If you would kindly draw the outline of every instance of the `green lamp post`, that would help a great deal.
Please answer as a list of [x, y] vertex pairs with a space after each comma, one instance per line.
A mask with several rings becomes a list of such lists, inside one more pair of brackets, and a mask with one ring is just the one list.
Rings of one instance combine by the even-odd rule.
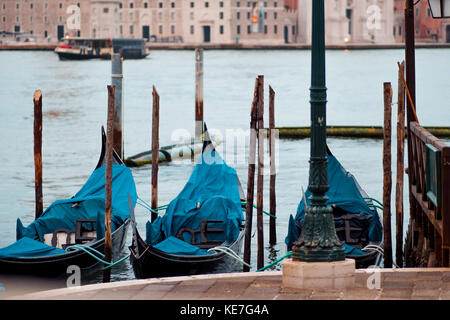
[[326, 203], [327, 199], [326, 193], [329, 189], [327, 171], [326, 120], [326, 101], [325, 66], [325, 19], [324, 0], [310, 0], [313, 2], [312, 11], [312, 69], [310, 94], [311, 114], [311, 145], [310, 156], [309, 189], [312, 193], [310, 205], [306, 209], [302, 233], [298, 241], [293, 244], [292, 257], [294, 261], [311, 262], [329, 262], [345, 260], [345, 250], [337, 236], [334, 225], [332, 210]]

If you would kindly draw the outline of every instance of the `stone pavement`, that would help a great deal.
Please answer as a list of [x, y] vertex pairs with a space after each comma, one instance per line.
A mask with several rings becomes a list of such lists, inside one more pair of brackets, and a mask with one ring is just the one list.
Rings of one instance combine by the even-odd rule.
[[312, 289], [304, 290], [281, 288], [282, 276], [282, 271], [219, 274], [147, 279], [89, 285], [78, 287], [52, 290], [12, 297], [8, 299], [23, 300], [159, 300], [322, 300], [407, 300], [413, 299], [426, 300], [450, 300], [450, 268], [410, 268], [406, 269], [375, 269], [355, 270], [355, 286], [349, 289], [337, 290], [316, 290]]

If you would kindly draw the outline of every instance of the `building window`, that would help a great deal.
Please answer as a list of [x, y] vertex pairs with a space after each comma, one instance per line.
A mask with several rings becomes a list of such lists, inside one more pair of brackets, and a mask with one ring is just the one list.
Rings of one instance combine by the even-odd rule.
[[274, 7], [277, 7], [277, 2], [274, 2]]
[[274, 20], [278, 19], [277, 18], [277, 12], [274, 12]]
[[251, 16], [250, 10], [248, 13], [247, 11], [247, 19], [250, 20]]
[[109, 8], [105, 7], [107, 8], [103, 8], [103, 13], [108, 13], [109, 12]]
[[33, 20], [33, 18], [34, 17], [30, 16], [30, 22], [34, 21]]
[[264, 14], [264, 19], [267, 19], [267, 11], [265, 11]]
[[224, 7], [224, 2], [222, 1], [220, 1], [219, 5], [221, 6], [219, 7]]
[[416, 9], [416, 16], [419, 16], [420, 12], [420, 10], [418, 6]]
[[194, 12], [190, 12], [190, 19], [193, 20], [194, 20]]
[[264, 7], [267, 7], [267, 2], [264, 2]]
[[161, 12], [159, 12], [158, 15], [160, 21], [164, 20], [163, 19], [163, 13]]
[[175, 13], [173, 12], [170, 13], [171, 19], [171, 20], [175, 20]]
[[119, 6], [120, 9], [124, 8], [123, 7], [122, 3], [120, 3]]
[[46, 2], [44, 5], [45, 10], [46, 9], [48, 8], [48, 4]]
[[421, 32], [420, 31], [419, 29], [416, 29], [416, 33], [417, 35]]
[[240, 1], [237, 1], [236, 6], [239, 7], [240, 7]]
[[219, 13], [219, 18], [222, 19], [224, 18], [224, 13], [222, 12]]
[[16, 16], [16, 22], [19, 22], [19, 18], [20, 17]]
[[77, 6], [78, 7], [80, 8], [80, 3], [78, 1]]
[[209, 2], [205, 2], [205, 7], [208, 8], [209, 6]]
[[436, 34], [439, 35], [440, 33], [440, 29], [436, 29]]
[[249, 24], [247, 27], [247, 34], [251, 34], [251, 27]]
[[190, 5], [191, 8], [194, 8], [194, 4], [195, 6], [194, 2], [191, 2]]
[[237, 25], [237, 34], [240, 34], [240, 25]]
[[30, 4], [30, 9], [33, 9], [33, 3]]
[[129, 6], [130, 8], [134, 8], [134, 3], [132, 2], [130, 2]]
[[171, 5], [172, 8], [175, 8], [175, 2], [172, 2]]
[[292, 35], [295, 35], [296, 33], [296, 28], [294, 24], [292, 27]]
[[47, 23], [47, 19], [48, 20], [46, 15], [45, 17], [44, 15], [44, 22]]
[[240, 12], [237, 12], [237, 18], [239, 21], [240, 17]]
[[3, 10], [4, 9], [6, 9], [6, 4], [4, 2], [2, 5]]
[[44, 37], [47, 38], [48, 36], [48, 32], [46, 29], [44, 32]]
[[277, 25], [274, 25], [274, 34], [277, 34], [278, 30]]
[[194, 34], [194, 27], [192, 24], [190, 27], [190, 34]]
[[250, 7], [251, 5], [249, 0], [247, 3], [247, 7]]
[[6, 17], [4, 15], [2, 18], [3, 23], [4, 22], [6, 22]]
[[[16, 9], [20, 9], [18, 8], [20, 7], [18, 3], [16, 5]], [[61, 4], [60, 3], [60, 5], [61, 5]]]
[[395, 38], [396, 34], [396, 28], [394, 25], [393, 30], [393, 35]]
[[426, 33], [428, 34], [426, 35], [430, 35], [431, 33], [430, 29], [427, 29]]
[[146, 1], [144, 4], [144, 8], [148, 8], [148, 3]]
[[224, 26], [222, 25], [221, 24], [219, 28], [220, 34], [223, 34], [224, 32]]
[[267, 34], [268, 33], [268, 29], [267, 25], [264, 25], [264, 34]]
[[80, 37], [81, 35], [81, 34], [80, 30], [77, 30], [77, 37]]
[[59, 8], [62, 9], [63, 8], [63, 4], [61, 3], [59, 3]]
[[171, 25], [171, 34], [175, 34], [175, 26], [173, 25]]
[[132, 26], [131, 24], [129, 30], [130, 28], [130, 34], [133, 34], [134, 30], [133, 24]]
[[399, 26], [398, 31], [398, 35], [401, 36], [402, 34], [402, 26]]
[[163, 3], [161, 2], [159, 2], [159, 8], [163, 8]]
[[119, 29], [120, 34], [123, 34], [123, 26], [121, 25], [120, 24]]
[[430, 17], [431, 15], [431, 11], [429, 7], [427, 10], [427, 16]]
[[163, 34], [163, 27], [161, 24], [159, 27], [159, 34]]

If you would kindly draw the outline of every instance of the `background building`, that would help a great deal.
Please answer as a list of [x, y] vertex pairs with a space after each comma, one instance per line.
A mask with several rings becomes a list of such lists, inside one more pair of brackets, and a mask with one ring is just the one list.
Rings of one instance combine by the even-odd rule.
[[27, 39], [39, 42], [56, 42], [64, 36], [76, 36], [98, 38], [110, 37], [145, 38], [154, 42], [171, 42], [224, 44], [239, 43], [268, 43], [273, 44], [291, 42], [295, 42], [297, 37], [297, 12], [288, 6], [281, 0], [250, 1], [234, 0], [90, 0], [2, 0], [0, 7], [0, 39], [27, 37]]
[[[389, 44], [394, 42], [393, 32], [394, 6], [393, 0], [327, 0], [325, 4], [326, 34], [326, 41], [327, 45], [341, 45], [347, 43], [366, 43]], [[310, 0], [299, 0], [298, 7], [299, 41], [309, 44], [311, 43], [312, 3]]]

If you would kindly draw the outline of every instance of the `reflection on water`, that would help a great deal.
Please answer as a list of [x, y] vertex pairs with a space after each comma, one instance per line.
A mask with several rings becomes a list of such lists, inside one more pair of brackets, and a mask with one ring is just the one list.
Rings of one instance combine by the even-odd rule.
[[[106, 86], [110, 83], [111, 64], [107, 61], [60, 61], [53, 52], [27, 52], [1, 51], [0, 56], [0, 68], [4, 75], [0, 80], [0, 135], [2, 139], [0, 177], [0, 248], [15, 241], [16, 219], [20, 217], [25, 225], [30, 223], [34, 215], [33, 109], [32, 98], [34, 90], [41, 89], [43, 93], [43, 150], [44, 208], [59, 199], [72, 197], [85, 182], [97, 163], [101, 146], [100, 126], [106, 124], [107, 96]], [[225, 135], [225, 129], [247, 129], [255, 79], [258, 74], [265, 75], [266, 95], [269, 83], [275, 91], [276, 125], [281, 126], [309, 126], [310, 51], [206, 51], [204, 55], [204, 94], [205, 116], [209, 129], [217, 129]], [[184, 128], [193, 133], [194, 129], [195, 63], [193, 51], [154, 51], [147, 59], [124, 62], [124, 147], [126, 157], [149, 149], [151, 144], [151, 85], [155, 85], [160, 95], [160, 129], [161, 145], [172, 144], [171, 135], [176, 129]], [[391, 81], [396, 91], [397, 75], [397, 62], [403, 58], [403, 50], [346, 51], [331, 51], [327, 52], [327, 77], [328, 97], [327, 122], [331, 125], [383, 125], [382, 82]], [[276, 182], [277, 194], [277, 245], [268, 246], [268, 216], [264, 220], [265, 263], [269, 264], [286, 253], [284, 242], [289, 215], [295, 214], [302, 188], [307, 189], [309, 164], [309, 139], [295, 141], [283, 139], [279, 146], [279, 169]], [[449, 49], [417, 50], [417, 111], [423, 125], [447, 125], [450, 118], [450, 90], [445, 90], [450, 67], [447, 61]], [[382, 142], [378, 140], [328, 139], [329, 147], [346, 169], [352, 172], [369, 195], [377, 199], [382, 200]], [[193, 167], [192, 163], [177, 162], [161, 165], [159, 171], [159, 204], [166, 204], [177, 195], [186, 182]], [[151, 197], [151, 177], [150, 166], [132, 169], [139, 196], [148, 203]], [[135, 278], [130, 264], [127, 260], [112, 269], [112, 281]], [[145, 235], [145, 224], [150, 214], [144, 207], [136, 206], [136, 215], [139, 231]], [[235, 167], [245, 190], [247, 171], [246, 154], [242, 161], [229, 164]], [[218, 150], [224, 155], [224, 159], [233, 159], [246, 149], [227, 150], [219, 146]], [[102, 281], [101, 270], [84, 278], [87, 283]], [[264, 209], [268, 208], [268, 189], [269, 178], [264, 179]], [[252, 270], [256, 269], [256, 236], [252, 241]], [[407, 193], [405, 193], [405, 211], [408, 211]], [[126, 247], [121, 256], [129, 254]], [[126, 243], [131, 244], [130, 233]]]

